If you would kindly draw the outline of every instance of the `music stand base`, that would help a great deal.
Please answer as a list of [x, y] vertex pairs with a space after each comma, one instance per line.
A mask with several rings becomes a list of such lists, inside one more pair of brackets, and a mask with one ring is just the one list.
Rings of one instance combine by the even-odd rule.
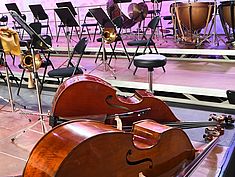
[[88, 74], [90, 74], [101, 66], [104, 65], [104, 72], [106, 72], [110, 71], [111, 72], [111, 76], [114, 77], [115, 80], [116, 78], [115, 68], [114, 70], [110, 65], [106, 63], [106, 64], [103, 62], [101, 63], [90, 71]]
[[[28, 131], [30, 130], [41, 134], [45, 134], [47, 131], [47, 129], [43, 118], [39, 118], [35, 123], [31, 125], [26, 128], [23, 129], [17, 132], [20, 132], [18, 133], [17, 134], [15, 137], [11, 138], [12, 143], [13, 142], [18, 138]], [[34, 130], [31, 129], [36, 126], [37, 124], [41, 123], [42, 132], [41, 130], [41, 132]]]

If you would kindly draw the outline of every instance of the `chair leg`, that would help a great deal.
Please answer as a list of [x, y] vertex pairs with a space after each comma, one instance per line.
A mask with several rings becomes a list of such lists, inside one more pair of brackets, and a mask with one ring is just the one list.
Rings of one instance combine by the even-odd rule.
[[130, 58], [125, 46], [123, 40], [121, 38], [121, 42], [125, 53], [129, 62], [130, 62]]
[[166, 71], [164, 65], [162, 68], [165, 73]]
[[135, 75], [137, 71], [138, 67], [136, 67], [133, 73], [133, 75]]
[[88, 27], [86, 26], [87, 33], [90, 40], [91, 40], [91, 35], [90, 35]]
[[19, 84], [16, 77], [14, 75], [12, 71], [8, 65], [7, 64], [8, 71], [9, 71], [11, 76], [12, 76], [16, 83], [19, 88]]
[[139, 47], [140, 46], [138, 46], [135, 52], [135, 54], [134, 54], [132, 59], [129, 64], [128, 68], [129, 70], [131, 66], [138, 51]]
[[116, 44], [117, 46], [117, 40], [114, 45], [114, 46], [113, 48], [111, 44], [110, 43], [111, 50], [112, 48], [112, 53], [109, 60], [108, 64], [110, 65], [113, 55], [114, 55], [115, 59], [117, 59], [115, 52]]
[[60, 25], [57, 33], [57, 34], [56, 42], [58, 42], [59, 35], [61, 28], [61, 27]]
[[22, 85], [23, 78], [25, 73], [25, 69], [23, 69], [23, 73], [22, 71], [20, 82], [19, 85], [17, 92], [17, 94], [18, 96]]
[[96, 32], [98, 29], [97, 25], [96, 25], [94, 34], [93, 39], [93, 43], [95, 41], [96, 33]]
[[100, 47], [95, 60], [95, 63], [97, 63], [98, 58], [101, 51], [102, 45], [104, 44], [101, 43]]

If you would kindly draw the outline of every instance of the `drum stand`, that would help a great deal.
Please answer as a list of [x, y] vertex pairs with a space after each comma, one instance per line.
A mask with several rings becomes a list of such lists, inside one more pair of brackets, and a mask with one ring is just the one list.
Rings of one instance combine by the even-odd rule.
[[[47, 130], [43, 116], [42, 111], [41, 100], [39, 86], [39, 78], [38, 73], [36, 69], [35, 57], [34, 53], [34, 49], [32, 47], [32, 43], [34, 42], [32, 42], [30, 47], [30, 51], [32, 56], [33, 66], [33, 71], [35, 82], [36, 92], [38, 105], [39, 115], [38, 113], [39, 117], [38, 120], [33, 124], [28, 127], [24, 128], [26, 129], [20, 130], [21, 132], [17, 135], [15, 137], [11, 138], [11, 139], [13, 143], [15, 139], [16, 139], [22, 135], [27, 131], [36, 126], [37, 124], [41, 124], [41, 130], [44, 135], [47, 131]], [[33, 39], [32, 41], [34, 41]]]

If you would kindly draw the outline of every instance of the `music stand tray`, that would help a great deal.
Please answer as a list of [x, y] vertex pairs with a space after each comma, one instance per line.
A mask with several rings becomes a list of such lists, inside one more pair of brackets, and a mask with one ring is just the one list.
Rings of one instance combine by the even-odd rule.
[[39, 20], [42, 19], [43, 16], [45, 20], [47, 17], [47, 15], [46, 15], [44, 10], [41, 4], [37, 4], [35, 5], [29, 5], [29, 9], [30, 8], [32, 13], [33, 13], [34, 18]]
[[113, 22], [112, 21], [104, 11], [102, 8], [92, 8], [94, 9], [89, 9], [90, 12], [97, 21], [100, 27], [103, 28], [114, 28], [114, 29], [116, 28]]
[[77, 13], [74, 8], [71, 2], [60, 2], [55, 4], [58, 6], [56, 7], [60, 8], [64, 7], [68, 7], [70, 11], [71, 11], [74, 16], [78, 14]]
[[75, 27], [79, 26], [79, 25], [74, 17], [72, 13], [68, 7], [62, 7], [60, 8], [54, 9], [56, 13], [64, 25], [68, 27]]
[[40, 47], [44, 49], [48, 49], [51, 50], [51, 46], [46, 43], [44, 39], [33, 30], [26, 22], [26, 21], [21, 18], [21, 16], [20, 16], [14, 11], [9, 11], [10, 14], [15, 21], [28, 33], [33, 40], [32, 40], [33, 42], [32, 43], [36, 44], [35, 42], [36, 40], [37, 44], [39, 44]]
[[17, 5], [15, 4], [17, 3], [8, 3], [10, 4], [5, 4], [6, 7], [8, 11], [14, 11], [18, 14], [21, 15], [21, 13]]

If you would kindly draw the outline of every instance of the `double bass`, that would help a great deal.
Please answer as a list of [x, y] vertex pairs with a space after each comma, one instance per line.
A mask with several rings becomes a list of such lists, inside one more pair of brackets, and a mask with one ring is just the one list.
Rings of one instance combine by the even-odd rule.
[[159, 124], [152, 120], [145, 120], [134, 123], [132, 132], [124, 132], [110, 126], [101, 122], [89, 120], [78, 120], [71, 121], [58, 125], [43, 136], [33, 149], [27, 162], [23, 173], [23, 177], [36, 176], [74, 177], [137, 177], [141, 175], [146, 177], [167, 176], [175, 176], [181, 172], [189, 164], [196, 159], [196, 150], [191, 143], [188, 137], [182, 129], [174, 128]]
[[[151, 119], [162, 124], [168, 123], [168, 125], [173, 126], [188, 128], [213, 125], [217, 125], [217, 121], [205, 122], [182, 122], [176, 117], [168, 106], [161, 100], [155, 97], [152, 93], [145, 90], [136, 90], [132, 96], [128, 96], [118, 95], [116, 89], [107, 82], [96, 76], [83, 74], [85, 75], [76, 75], [64, 81], [57, 90], [53, 100], [50, 121], [50, 125], [53, 127], [64, 121], [75, 120], [88, 117], [91, 119], [100, 121], [112, 125], [116, 125], [115, 116], [120, 117], [123, 126], [127, 126], [131, 127], [134, 122], [146, 119]], [[226, 121], [230, 123], [228, 119]]]

